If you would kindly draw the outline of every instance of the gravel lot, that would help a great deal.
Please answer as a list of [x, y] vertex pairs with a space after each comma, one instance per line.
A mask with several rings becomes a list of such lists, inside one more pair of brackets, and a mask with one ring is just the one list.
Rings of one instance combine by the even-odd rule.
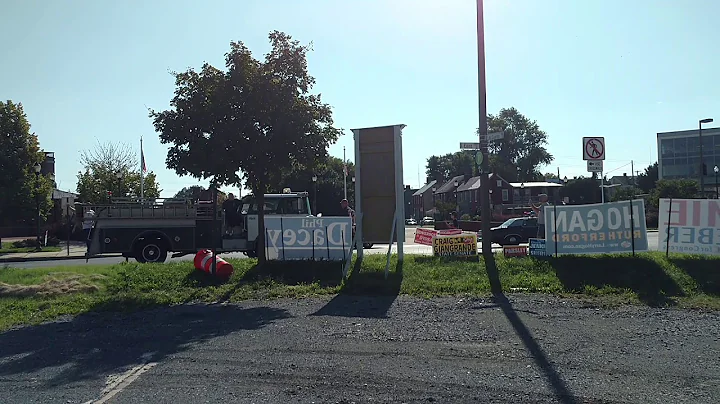
[[133, 314], [93, 314], [0, 334], [0, 388], [3, 403], [79, 403], [95, 400], [117, 403], [387, 403], [474, 403], [497, 402], [530, 403], [560, 402], [565, 403], [714, 403], [720, 396], [720, 314], [641, 307], [598, 309], [576, 301], [543, 296], [513, 296], [508, 300], [446, 298], [427, 300], [404, 297], [373, 298], [340, 296], [334, 298], [248, 302], [237, 305], [191, 305], [157, 309]]

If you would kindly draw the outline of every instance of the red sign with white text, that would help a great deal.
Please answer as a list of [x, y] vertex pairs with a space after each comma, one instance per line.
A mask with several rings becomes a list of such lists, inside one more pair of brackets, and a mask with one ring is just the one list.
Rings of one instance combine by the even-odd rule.
[[429, 229], [417, 228], [416, 231], [414, 242], [417, 244], [432, 246], [432, 242], [434, 238], [438, 232], [434, 230]]
[[658, 231], [660, 235], [658, 239], [658, 250], [682, 253], [712, 255], [720, 255], [720, 200], [686, 199], [660, 199]]

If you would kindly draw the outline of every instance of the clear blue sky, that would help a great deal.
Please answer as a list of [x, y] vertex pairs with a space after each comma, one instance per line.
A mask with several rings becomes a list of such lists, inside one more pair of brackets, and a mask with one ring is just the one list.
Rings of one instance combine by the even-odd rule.
[[[308, 62], [325, 101], [333, 105], [336, 124], [348, 133], [330, 151], [341, 158], [344, 145], [353, 159], [352, 128], [404, 123], [404, 181], [416, 188], [428, 155], [457, 151], [460, 141], [473, 141], [478, 115], [474, 0], [374, 0], [370, 1], [270, 0], [183, 1], [177, 0], [79, 1], [1, 0], [0, 24], [5, 38], [0, 46], [0, 98], [22, 102], [43, 149], [56, 152], [58, 187], [74, 191], [80, 151], [93, 146], [96, 141], [127, 141], [139, 149], [139, 138], [143, 135], [148, 168], [157, 173], [165, 197], [197, 181], [179, 177], [165, 168], [166, 147], [160, 144], [145, 108], [165, 109], [173, 95], [174, 83], [169, 71], [201, 66], [204, 60], [221, 68], [231, 40], [243, 40], [259, 58], [268, 50], [267, 33], [276, 29], [315, 45]], [[656, 132], [697, 128], [697, 119], [711, 117], [720, 122], [720, 23], [720, 3], [716, 0], [485, 0], [488, 111], [492, 113], [513, 105], [549, 134], [549, 150], [557, 159], [543, 172], [560, 170], [564, 177], [585, 174], [580, 140], [584, 136], [605, 136], [607, 145], [606, 171], [610, 176], [628, 172], [631, 159], [641, 169], [656, 160]]]

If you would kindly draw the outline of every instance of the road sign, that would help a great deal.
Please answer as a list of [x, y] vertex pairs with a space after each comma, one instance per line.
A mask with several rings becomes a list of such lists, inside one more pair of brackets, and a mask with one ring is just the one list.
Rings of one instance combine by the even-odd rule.
[[504, 132], [500, 131], [500, 132], [489, 133], [487, 136], [487, 141], [495, 141], [502, 140], [504, 137]]
[[583, 137], [583, 160], [605, 160], [605, 148], [604, 137]]
[[480, 143], [476, 142], [461, 142], [460, 145], [460, 149], [463, 150], [480, 150]]
[[477, 150], [475, 156], [475, 161], [478, 166], [481, 166], [483, 162], [484, 158], [484, 157], [483, 153], [479, 150]]
[[603, 171], [603, 160], [587, 160], [587, 171], [590, 172], [595, 172], [602, 173]]

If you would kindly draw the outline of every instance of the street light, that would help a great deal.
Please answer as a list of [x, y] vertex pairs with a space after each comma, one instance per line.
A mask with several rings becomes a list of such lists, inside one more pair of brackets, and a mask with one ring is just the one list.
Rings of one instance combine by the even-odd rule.
[[317, 184], [316, 184], [318, 179], [317, 175], [313, 174], [312, 178], [313, 186], [313, 210], [314, 214], [317, 214]]
[[34, 167], [36, 178], [35, 187], [36, 185], [36, 193], [35, 197], [36, 201], [36, 223], [37, 227], [36, 232], [36, 251], [41, 251], [41, 239], [40, 208], [40, 187], [39, 180], [40, 174], [42, 167], [38, 162]]
[[702, 131], [702, 125], [713, 122], [713, 118], [707, 118], [699, 120], [699, 129], [698, 133], [700, 149], [699, 148], [700, 162], [700, 189], [701, 195], [704, 195], [704, 176], [705, 174], [704, 169], [705, 165], [704, 164], [703, 154]]
[[123, 175], [120, 171], [116, 173], [116, 177], [118, 181], [118, 187], [117, 192], [118, 196], [123, 195], [121, 191], [122, 185], [122, 181]]
[[718, 184], [718, 174], [720, 173], [720, 169], [716, 164], [713, 169], [715, 177], [716, 198], [716, 199], [720, 199], [720, 194]]

